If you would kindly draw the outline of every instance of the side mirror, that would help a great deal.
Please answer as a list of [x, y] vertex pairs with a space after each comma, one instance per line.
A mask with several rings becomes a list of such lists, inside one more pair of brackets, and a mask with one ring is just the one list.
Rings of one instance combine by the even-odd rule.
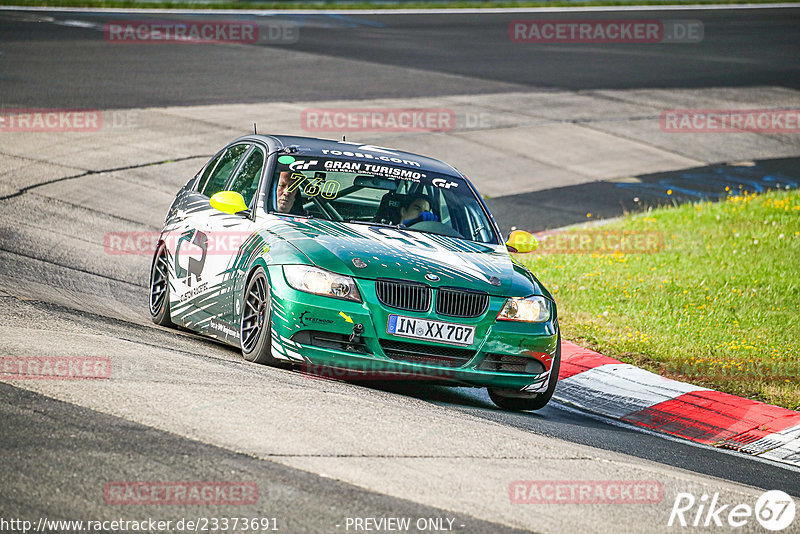
[[213, 195], [210, 199], [210, 205], [214, 208], [224, 213], [235, 214], [249, 209], [240, 193], [233, 191], [222, 191]]
[[527, 253], [535, 251], [538, 247], [538, 242], [535, 236], [528, 232], [520, 230], [514, 230], [509, 236], [506, 246], [510, 252], [523, 253]]

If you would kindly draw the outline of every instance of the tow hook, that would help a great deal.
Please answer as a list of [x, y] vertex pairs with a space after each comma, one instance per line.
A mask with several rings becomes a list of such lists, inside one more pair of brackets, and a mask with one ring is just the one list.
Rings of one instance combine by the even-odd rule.
[[352, 333], [349, 338], [349, 343], [353, 343], [360, 344], [361, 342], [361, 335], [364, 331], [364, 326], [360, 323], [354, 325]]

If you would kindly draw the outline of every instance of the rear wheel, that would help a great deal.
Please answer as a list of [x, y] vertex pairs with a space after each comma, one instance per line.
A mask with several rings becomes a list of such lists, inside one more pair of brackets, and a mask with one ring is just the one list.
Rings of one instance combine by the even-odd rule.
[[271, 317], [270, 294], [268, 280], [263, 270], [258, 266], [251, 276], [245, 288], [240, 330], [240, 337], [243, 357], [247, 360], [256, 363], [277, 366], [284, 366], [283, 362], [272, 357], [271, 352]]
[[553, 395], [557, 384], [560, 367], [561, 347], [561, 339], [559, 332], [556, 351], [552, 364], [547, 388], [544, 392], [532, 394], [526, 394], [523, 392], [511, 390], [495, 388], [488, 388], [488, 393], [492, 401], [499, 407], [507, 410], [518, 411], [538, 410], [544, 407], [549, 402]]
[[175, 326], [170, 319], [169, 304], [169, 279], [168, 275], [169, 269], [166, 247], [163, 243], [156, 250], [151, 267], [149, 308], [151, 314], [151, 318], [154, 323], [162, 326], [171, 327]]

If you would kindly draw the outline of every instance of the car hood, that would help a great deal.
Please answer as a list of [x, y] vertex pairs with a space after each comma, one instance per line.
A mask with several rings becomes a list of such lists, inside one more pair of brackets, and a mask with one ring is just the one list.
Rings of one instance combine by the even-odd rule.
[[[269, 229], [304, 253], [318, 267], [338, 273], [366, 279], [391, 278], [425, 283], [434, 287], [453, 286], [485, 291], [497, 296], [525, 296], [544, 293], [540, 285], [527, 269], [511, 258], [503, 245], [490, 245], [439, 235], [364, 224], [343, 223], [297, 217], [283, 219]], [[432, 280], [425, 275], [439, 276], [439, 280]]]

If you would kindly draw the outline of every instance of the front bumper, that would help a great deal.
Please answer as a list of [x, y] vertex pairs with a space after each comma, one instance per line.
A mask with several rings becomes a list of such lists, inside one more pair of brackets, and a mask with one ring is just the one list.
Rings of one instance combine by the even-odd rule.
[[[540, 324], [494, 321], [506, 298], [491, 297], [488, 308], [482, 316], [475, 318], [455, 318], [439, 316], [433, 312], [417, 313], [391, 309], [379, 303], [373, 281], [356, 279], [363, 301], [359, 303], [304, 293], [292, 288], [286, 283], [281, 266], [270, 266], [268, 272], [272, 289], [272, 357], [295, 362], [312, 375], [355, 380], [419, 380], [458, 385], [524, 390], [535, 393], [546, 389], [557, 347], [558, 335], [556, 319]], [[439, 321], [473, 325], [476, 329], [473, 344], [464, 347], [407, 338], [387, 333], [386, 328], [390, 313]], [[351, 343], [350, 338], [357, 323], [363, 325], [364, 332]]]

